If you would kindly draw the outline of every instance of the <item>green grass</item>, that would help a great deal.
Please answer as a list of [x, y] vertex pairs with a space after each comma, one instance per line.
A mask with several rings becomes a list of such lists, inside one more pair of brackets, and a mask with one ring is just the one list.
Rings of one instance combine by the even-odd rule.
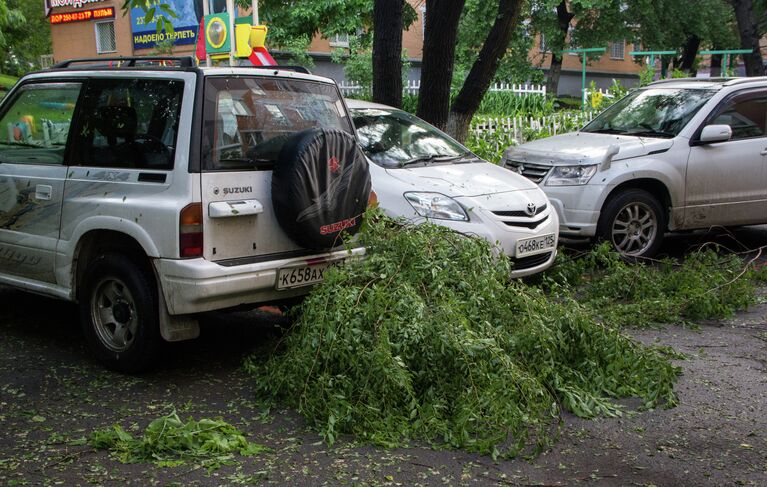
[[18, 78], [10, 75], [0, 74], [0, 90], [7, 90], [11, 88], [18, 80]]

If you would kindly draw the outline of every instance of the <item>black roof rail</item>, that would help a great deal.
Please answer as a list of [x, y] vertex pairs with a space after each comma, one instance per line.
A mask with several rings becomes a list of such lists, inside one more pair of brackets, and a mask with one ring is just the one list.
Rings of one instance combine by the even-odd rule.
[[86, 58], [78, 58], [60, 62], [52, 66], [51, 69], [63, 69], [71, 67], [73, 64], [88, 63], [120, 63], [115, 66], [110, 66], [115, 68], [126, 67], [136, 67], [136, 63], [170, 61], [174, 63], [174, 67], [194, 67], [197, 65], [194, 56], [133, 56], [129, 57], [108, 57]]

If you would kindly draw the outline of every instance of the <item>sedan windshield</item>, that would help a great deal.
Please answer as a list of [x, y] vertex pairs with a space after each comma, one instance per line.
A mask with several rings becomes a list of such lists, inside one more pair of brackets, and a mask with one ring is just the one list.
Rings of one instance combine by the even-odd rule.
[[472, 154], [459, 143], [429, 124], [403, 111], [383, 108], [359, 108], [350, 110], [363, 151], [376, 164], [386, 167], [403, 167], [407, 165], [456, 161]]
[[668, 138], [676, 137], [698, 111], [716, 92], [715, 90], [670, 88], [653, 88], [635, 91], [611, 106], [585, 127], [582, 131], [587, 132], [603, 133]]

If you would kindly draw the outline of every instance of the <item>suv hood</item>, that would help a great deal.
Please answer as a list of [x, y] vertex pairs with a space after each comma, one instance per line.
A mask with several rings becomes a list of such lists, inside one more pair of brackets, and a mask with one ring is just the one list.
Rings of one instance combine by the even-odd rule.
[[583, 132], [572, 132], [529, 142], [516, 147], [509, 148], [504, 154], [504, 159], [525, 162], [533, 162], [557, 165], [582, 165], [597, 164], [603, 162], [610, 146], [615, 144], [620, 149], [611, 161], [616, 161], [643, 156], [651, 153], [664, 152], [672, 147], [674, 139], [643, 137]]
[[393, 178], [412, 186], [412, 191], [431, 192], [438, 192], [451, 197], [468, 197], [494, 194], [507, 192], [537, 189], [536, 185], [526, 178], [489, 162], [475, 162], [471, 163], [447, 164], [438, 164], [427, 166], [408, 168], [386, 169], [387, 173]]

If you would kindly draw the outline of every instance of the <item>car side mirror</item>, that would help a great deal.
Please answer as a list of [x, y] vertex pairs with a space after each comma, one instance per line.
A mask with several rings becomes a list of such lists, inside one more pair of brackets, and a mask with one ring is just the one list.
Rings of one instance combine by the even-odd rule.
[[728, 125], [708, 125], [703, 128], [700, 137], [700, 143], [712, 143], [729, 141], [732, 137], [732, 128]]

